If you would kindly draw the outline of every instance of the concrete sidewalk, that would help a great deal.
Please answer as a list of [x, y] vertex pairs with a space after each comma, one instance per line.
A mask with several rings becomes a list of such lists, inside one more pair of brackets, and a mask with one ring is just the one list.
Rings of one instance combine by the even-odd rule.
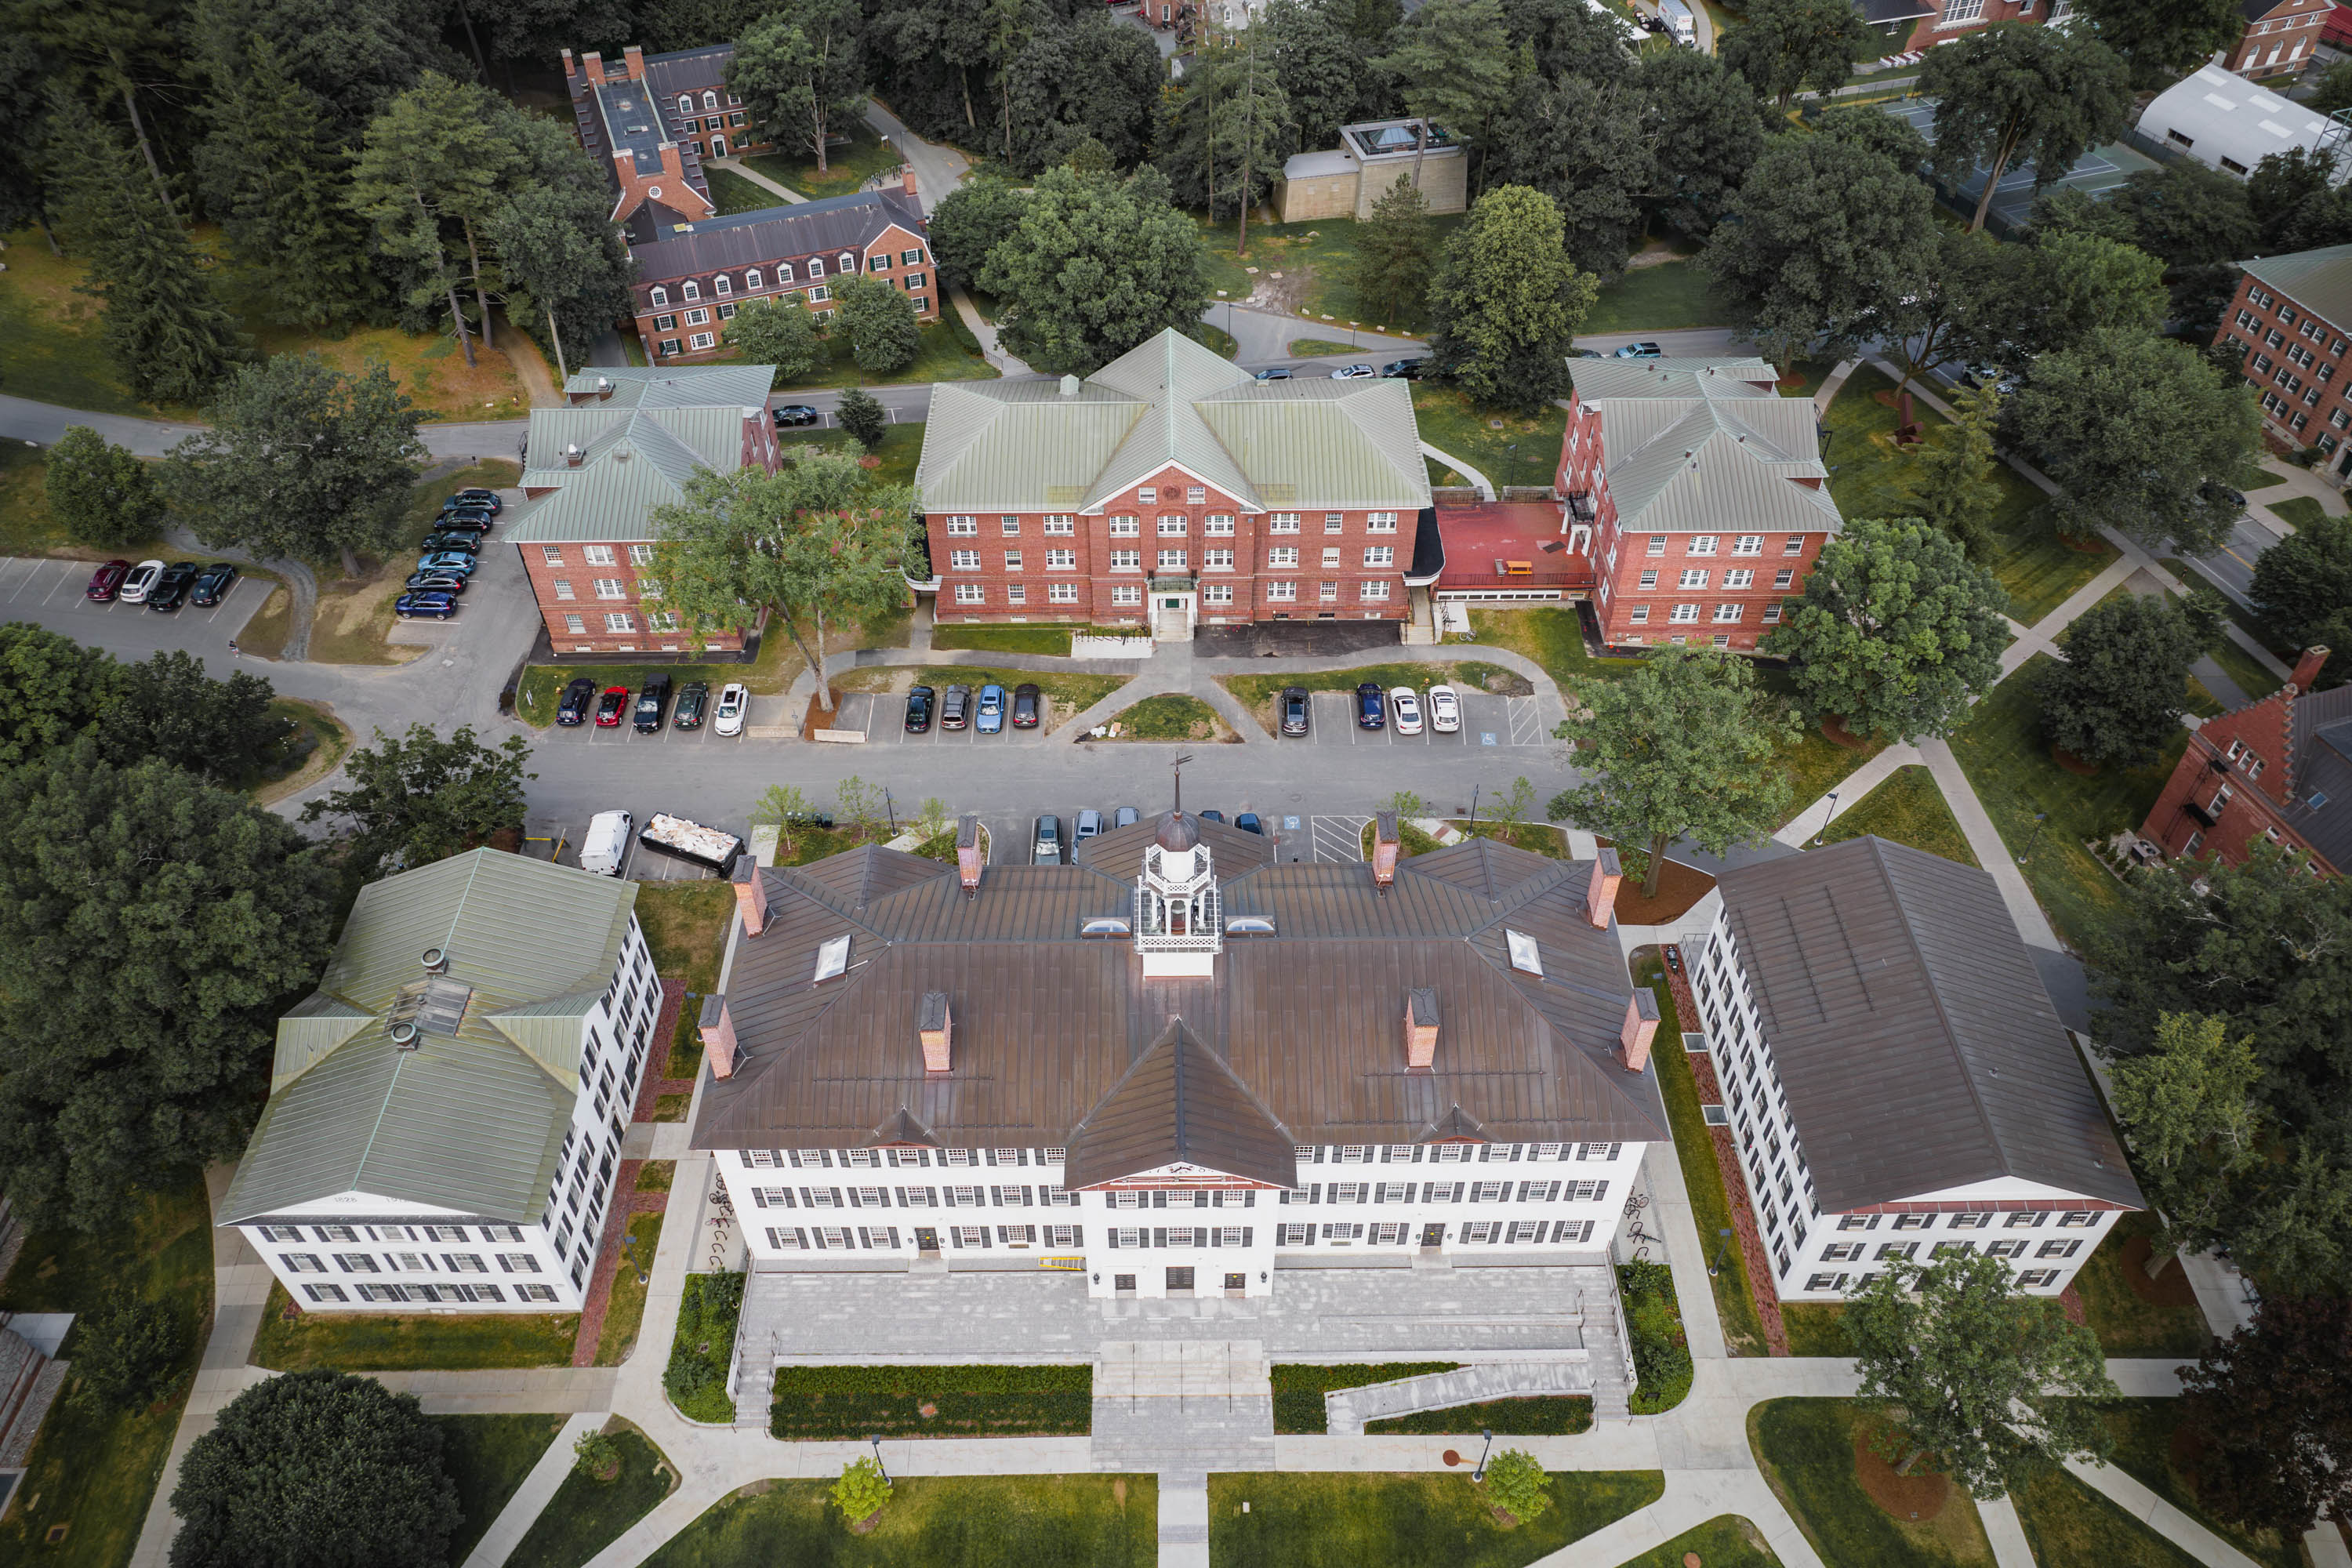
[[581, 1437], [602, 1427], [608, 1417], [600, 1412], [575, 1414], [560, 1429], [547, 1449], [464, 1562], [462, 1568], [500, 1568], [551, 1500], [575, 1462], [574, 1447]]

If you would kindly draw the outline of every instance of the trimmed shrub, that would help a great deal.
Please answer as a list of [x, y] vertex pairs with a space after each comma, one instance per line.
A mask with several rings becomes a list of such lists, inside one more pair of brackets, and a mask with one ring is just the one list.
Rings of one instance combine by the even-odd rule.
[[735, 1400], [726, 1383], [742, 1300], [744, 1278], [740, 1273], [688, 1274], [682, 1294], [675, 1335], [664, 1377], [665, 1392], [675, 1408], [690, 1419], [712, 1424], [731, 1423], [736, 1415]]
[[1572, 1436], [1590, 1430], [1592, 1425], [1592, 1401], [1584, 1395], [1535, 1395], [1503, 1399], [1427, 1411], [1367, 1422], [1367, 1435], [1454, 1436], [1490, 1430], [1500, 1436]]
[[899, 1366], [827, 1365], [779, 1368], [774, 1378], [770, 1432], [780, 1439], [855, 1438], [871, 1435], [899, 1436], [1085, 1435], [1091, 1430], [1091, 1367], [1078, 1365], [919, 1365]]
[[1496, 1454], [1485, 1471], [1491, 1503], [1511, 1514], [1522, 1524], [1533, 1521], [1547, 1510], [1552, 1502], [1547, 1472], [1532, 1456], [1521, 1450], [1507, 1449]]
[[1689, 1391], [1695, 1372], [1681, 1322], [1670, 1268], [1656, 1262], [1639, 1261], [1619, 1267], [1620, 1283], [1638, 1384], [1629, 1405], [1634, 1414], [1657, 1414], [1677, 1405]]
[[876, 1513], [890, 1500], [891, 1484], [884, 1476], [876, 1458], [862, 1458], [848, 1464], [832, 1489], [832, 1500], [842, 1510], [845, 1522], [855, 1526]]
[[1271, 1368], [1275, 1430], [1279, 1434], [1323, 1434], [1328, 1431], [1325, 1393], [1429, 1373], [1455, 1370], [1460, 1363], [1444, 1362], [1351, 1365], [1278, 1364]]

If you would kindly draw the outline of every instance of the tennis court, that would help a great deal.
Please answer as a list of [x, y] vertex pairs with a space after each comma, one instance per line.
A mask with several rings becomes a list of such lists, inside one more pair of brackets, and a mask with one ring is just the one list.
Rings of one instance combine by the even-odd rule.
[[[2070, 187], [2084, 191], [2095, 199], [2104, 198], [2136, 172], [2159, 167], [2155, 161], [2119, 142], [2093, 147], [2048, 189]], [[2002, 232], [2026, 224], [2035, 195], [2036, 170], [2030, 164], [2009, 168], [1997, 184], [1988, 221]], [[1903, 119], [1932, 142], [1935, 100], [1907, 99], [1887, 103], [1885, 112]], [[1971, 213], [1984, 188], [1986, 171], [1980, 167], [1955, 184], [1952, 198], [1961, 211]]]

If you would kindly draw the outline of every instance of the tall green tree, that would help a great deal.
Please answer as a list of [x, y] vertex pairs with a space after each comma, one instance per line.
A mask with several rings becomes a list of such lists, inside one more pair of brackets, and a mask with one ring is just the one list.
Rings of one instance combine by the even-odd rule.
[[2260, 230], [2260, 243], [2271, 252], [2315, 248], [2344, 240], [2346, 202], [2336, 185], [2332, 160], [2312, 150], [2298, 146], [2262, 158], [2246, 182], [2245, 192], [2250, 214]]
[[2325, 646], [2334, 651], [2316, 684], [2336, 684], [2352, 658], [2352, 519], [2333, 514], [2309, 521], [2257, 556], [2249, 595], [2270, 624], [2295, 647]]
[[2104, 1458], [2110, 1446], [2102, 1406], [2118, 1396], [2095, 1333], [2067, 1319], [2057, 1300], [2020, 1294], [2008, 1261], [1981, 1254], [1945, 1253], [1929, 1265], [1894, 1262], [1848, 1300], [1843, 1321], [1856, 1350], [1861, 1398], [1892, 1401], [1904, 1428], [1883, 1452], [1906, 1474], [1927, 1455], [1977, 1499], [1997, 1499], [2041, 1468], [2076, 1458]]
[[1575, 77], [1552, 82], [1528, 78], [1511, 119], [1512, 132], [1486, 163], [1487, 175], [1498, 184], [1527, 186], [1550, 197], [1561, 215], [1567, 256], [1580, 268], [1603, 279], [1620, 275], [1643, 237], [1646, 216], [1643, 200], [1658, 180], [1657, 160], [1637, 84], [1630, 81], [1601, 85]]
[[2079, 0], [2078, 10], [2100, 41], [2129, 60], [2137, 76], [2150, 85], [2193, 71], [2210, 56], [2235, 44], [2246, 26], [2246, 16], [2238, 0]]
[[87, 426], [69, 426], [48, 453], [44, 476], [45, 495], [53, 518], [77, 541], [92, 545], [110, 546], [153, 538], [166, 509], [150, 468], [126, 449], [110, 443]]
[[1334, 147], [1341, 126], [1390, 114], [1392, 105], [1387, 83], [1370, 65], [1375, 49], [1347, 29], [1348, 0], [1271, 0], [1250, 25], [1261, 33], [1262, 63], [1270, 62], [1291, 110], [1294, 125], [1285, 153]]
[[133, 1296], [108, 1300], [93, 1311], [79, 1315], [74, 1327], [75, 1352], [71, 1361], [78, 1395], [108, 1409], [127, 1412], [144, 1411], [178, 1384], [190, 1334], [182, 1302], [152, 1300]]
[[1039, 177], [1013, 237], [991, 250], [975, 280], [1004, 303], [999, 339], [1011, 353], [1048, 374], [1087, 374], [1170, 327], [1195, 331], [1209, 299], [1204, 247], [1194, 222], [1169, 203], [1166, 181], [1149, 168], [1122, 181], [1056, 168]]
[[1624, 15], [1584, 5], [1582, 0], [1501, 0], [1506, 34], [1515, 50], [1520, 50], [1535, 74], [1549, 79], [1574, 77], [1598, 82], [1610, 80], [1633, 70], [1636, 60], [1634, 43], [1639, 36]]
[[2151, 335], [2161, 326], [2170, 305], [2160, 260], [2137, 247], [2091, 235], [2056, 234], [2043, 237], [2033, 249], [2026, 278], [2032, 302], [2019, 335], [2034, 353], [2077, 347], [2096, 332], [2111, 330]]
[[1744, 25], [1724, 33], [1717, 50], [1727, 69], [1738, 73], [1785, 111], [1797, 90], [1808, 87], [1823, 93], [1832, 92], [1849, 79], [1855, 63], [1881, 47], [1881, 40], [1846, 0], [1751, 0]]
[[2116, 1119], [2130, 1142], [2142, 1190], [2165, 1218], [2166, 1255], [2149, 1266], [2153, 1273], [2174, 1255], [2218, 1244], [2230, 1235], [2235, 1182], [2263, 1158], [2267, 1122], [2254, 1098], [2263, 1072], [2247, 1039], [2231, 1037], [2225, 1018], [2192, 1014], [2163, 1014], [2158, 1018], [2153, 1047], [2147, 1054], [2116, 1060], [2109, 1068], [2111, 1099]]
[[1430, 307], [1436, 326], [1431, 342], [1433, 363], [1477, 402], [1532, 415], [1568, 392], [1568, 360], [1576, 332], [1597, 295], [1597, 280], [1578, 269], [1566, 254], [1559, 209], [1543, 192], [1504, 185], [1482, 195], [1446, 245], [1444, 263], [1430, 289]]
[[66, 1223], [89, 1232], [119, 1227], [132, 1187], [240, 1153], [255, 1119], [254, 1076], [268, 1060], [279, 1009], [314, 979], [328, 952], [333, 914], [329, 877], [291, 825], [155, 758], [117, 769], [87, 740], [19, 768], [0, 795], [0, 1174], [18, 1208], [35, 1224]]
[[833, 327], [848, 340], [856, 363], [868, 374], [882, 375], [897, 373], [914, 362], [921, 348], [920, 325], [911, 299], [883, 276], [858, 276], [843, 284], [835, 293], [839, 305]]
[[1796, 741], [1800, 730], [1780, 703], [1759, 689], [1749, 662], [1712, 649], [1670, 645], [1655, 648], [1632, 676], [1591, 689], [1589, 716], [1564, 721], [1555, 735], [1576, 744], [1573, 763], [1588, 782], [1555, 796], [1546, 808], [1551, 821], [1571, 821], [1624, 844], [1646, 847], [1645, 897], [1655, 895], [1667, 848], [1687, 836], [1712, 855], [1769, 837], [1786, 816], [1791, 790], [1788, 775], [1772, 762], [1779, 746]]
[[419, 722], [400, 738], [375, 731], [373, 746], [353, 749], [342, 765], [352, 787], [335, 790], [306, 805], [303, 821], [331, 819], [352, 824], [351, 860], [367, 875], [422, 866], [480, 847], [505, 831], [520, 834], [524, 823], [527, 782], [538, 776], [523, 768], [530, 749], [520, 735], [510, 735], [495, 747], [483, 745], [467, 725], [444, 735]]
[[84, 647], [66, 637], [26, 621], [0, 625], [0, 767], [11, 768], [37, 760], [70, 742], [98, 720], [110, 693], [112, 661], [102, 650]]
[[49, 100], [45, 89], [44, 61], [32, 40], [19, 32], [0, 33], [0, 121], [12, 127], [12, 134], [0, 141], [0, 233], [9, 234], [37, 226], [54, 256], [62, 252], [48, 220], [47, 162], [45, 153]]
[[50, 174], [67, 237], [88, 263], [88, 281], [79, 287], [102, 300], [101, 339], [124, 381], [136, 395], [151, 403], [197, 404], [246, 351], [233, 317], [212, 288], [209, 263], [188, 241], [176, 214], [143, 176], [129, 146], [78, 100], [54, 94], [47, 126]]
[[1143, 160], [1150, 147], [1160, 106], [1164, 70], [1156, 47], [1141, 29], [1118, 22], [1106, 14], [1090, 13], [1070, 24], [1038, 26], [1012, 63], [1009, 94], [1014, 146], [1013, 167], [1030, 176], [1067, 162], [1076, 148], [1090, 140], [1100, 144], [1114, 169], [1128, 171]]
[[876, 397], [862, 387], [852, 387], [842, 394], [836, 403], [835, 416], [841, 427], [869, 451], [877, 447], [889, 426], [888, 413]]
[[2257, 252], [2262, 240], [2251, 211], [2245, 182], [2185, 157], [2164, 164], [2159, 170], [2136, 172], [2105, 203], [2130, 223], [2129, 242], [2164, 260], [2172, 317], [2201, 337], [2210, 337], [2234, 291], [2240, 276], [2234, 261]]
[[815, 368], [824, 354], [817, 328], [807, 309], [793, 300], [761, 299], [744, 303], [723, 327], [723, 334], [746, 363], [774, 365], [773, 384], [782, 384], [800, 379]]
[[2198, 1468], [2198, 1500], [2223, 1519], [2293, 1541], [2326, 1519], [2352, 1517], [2352, 1303], [2339, 1295], [2296, 1299], [2264, 1298], [2252, 1324], [2211, 1346], [2182, 1376], [2183, 1424], [2204, 1439]]
[[186, 68], [180, 45], [177, 7], [164, 0], [18, 0], [9, 7], [6, 32], [32, 43], [41, 58], [43, 77], [53, 103], [62, 97], [86, 107], [120, 104], [138, 161], [125, 163], [126, 174], [142, 166], [160, 211], [175, 227], [184, 219], [163, 161], [174, 151], [163, 139], [154, 115], [160, 102], [176, 95], [185, 82]]
[[2205, 616], [2159, 595], [2129, 595], [2096, 605], [2071, 623], [2063, 635], [2064, 658], [2047, 667], [2036, 681], [2043, 730], [2053, 744], [2087, 763], [2140, 767], [2154, 762], [2179, 731], [2190, 668], [2205, 650], [2214, 629]]
[[1911, 742], [1922, 735], [1943, 736], [1959, 725], [1971, 703], [1999, 681], [2000, 654], [2011, 638], [2003, 619], [2008, 595], [1990, 572], [1969, 562], [1958, 541], [1917, 519], [1853, 521], [1824, 544], [1785, 621], [1760, 644], [1761, 651], [1792, 660], [1790, 677], [1808, 720], [1837, 715], [1853, 733]]
[[1932, 151], [1926, 138], [1906, 121], [1887, 113], [1877, 104], [1843, 104], [1824, 110], [1811, 122], [1815, 133], [1856, 145], [1884, 156], [1906, 172], [1916, 172], [1929, 160]]
[[2079, 538], [2108, 526], [2158, 547], [2170, 541], [2191, 555], [2218, 549], [2229, 535], [2236, 512], [2200, 491], [2206, 479], [2237, 474], [2260, 450], [2260, 416], [2251, 393], [2234, 377], [2225, 378], [2188, 345], [2127, 330], [2094, 331], [2076, 347], [2044, 354], [2028, 382], [2008, 400], [2007, 419], [2011, 441], [2031, 452], [2062, 492], [2056, 503], [2060, 526]]
[[1996, 444], [2001, 398], [1996, 385], [1989, 383], [1954, 395], [1954, 419], [1929, 430], [1926, 443], [1915, 457], [1922, 479], [1911, 499], [1922, 519], [1959, 542], [1969, 560], [1981, 564], [1994, 548], [1993, 520], [2006, 496], [1998, 478], [2000, 468]]
[[1937, 101], [1933, 135], [1937, 164], [1959, 180], [1962, 171], [1982, 171], [1985, 184], [1969, 226], [1982, 228], [1995, 188], [2013, 163], [2033, 167], [2037, 190], [2056, 182], [2092, 146], [2121, 135], [2133, 103], [2128, 70], [2116, 52], [2084, 29], [2000, 22], [1928, 52], [1916, 91]]
[[929, 215], [928, 236], [943, 282], [961, 287], [973, 281], [992, 249], [1016, 231], [1027, 208], [1026, 194], [1001, 176], [979, 172], [940, 200]]
[[[1392, 81], [1408, 112], [1458, 138], [1467, 138], [1485, 153], [1494, 122], [1512, 107], [1524, 69], [1506, 26], [1500, 0], [1428, 0], [1392, 31], [1390, 52], [1371, 61], [1374, 68]], [[1420, 188], [1425, 155], [1425, 137], [1412, 169], [1412, 184]]]
[[241, 670], [222, 680], [210, 678], [201, 658], [173, 648], [110, 671], [98, 735], [99, 753], [106, 761], [125, 768], [152, 756], [213, 784], [229, 787], [248, 786], [293, 731], [292, 721], [271, 711], [275, 693], [269, 681]]
[[1955, 363], [1998, 363], [2021, 359], [2020, 341], [2030, 324], [2037, 255], [2024, 247], [2000, 243], [1983, 232], [1937, 229], [1921, 287], [1885, 308], [1889, 343], [1904, 373], [1897, 390], [1939, 367]]
[[[331, 7], [310, 0], [187, 0], [179, 30], [194, 67], [216, 87], [237, 77], [255, 40], [272, 45], [296, 80], [331, 111], [336, 142], [349, 146], [395, 96], [416, 86], [428, 70], [449, 76], [471, 75], [474, 68], [441, 41], [450, 8], [443, 0], [348, 0]], [[543, 60], [558, 27], [564, 42], [597, 47], [589, 35], [600, 0], [590, 0], [549, 17], [524, 53]], [[479, 16], [493, 0], [464, 0], [461, 16]]]
[[570, 364], [586, 365], [598, 331], [633, 310], [629, 284], [635, 268], [622, 236], [606, 219], [610, 201], [601, 191], [586, 193], [567, 186], [534, 185], [521, 191], [488, 216], [483, 237], [499, 256], [509, 321], [546, 322], [547, 339], [567, 380]]
[[786, 145], [807, 148], [814, 153], [820, 174], [829, 168], [827, 140], [834, 127], [854, 121], [865, 104], [864, 17], [856, 0], [785, 0], [742, 36], [725, 68], [728, 86], [744, 103], [757, 123], [776, 132]]
[[321, 102], [290, 75], [274, 45], [255, 39], [240, 71], [221, 83], [204, 110], [211, 128], [195, 153], [196, 172], [206, 212], [219, 221], [235, 257], [274, 321], [311, 328], [359, 319], [377, 304], [383, 289], [369, 264], [367, 226], [350, 211], [346, 198], [350, 157], [336, 141], [331, 114]]
[[1359, 227], [1352, 283], [1360, 308], [1373, 322], [1417, 326], [1426, 319], [1430, 285], [1440, 261], [1439, 239], [1430, 220], [1426, 196], [1400, 174], [1392, 186], [1374, 202], [1368, 219]]
[[1838, 356], [1905, 319], [1906, 300], [1920, 295], [1935, 270], [1937, 250], [1932, 196], [1926, 184], [1877, 153], [1831, 138], [1792, 134], [1773, 137], [1748, 174], [1738, 205], [1741, 221], [1716, 226], [1699, 262], [1731, 299], [1764, 353], [1780, 363], [1814, 350]]
[[1644, 100], [1644, 119], [1655, 146], [1673, 149], [1672, 156], [1655, 159], [1654, 182], [1646, 198], [1652, 216], [1690, 240], [1704, 240], [1735, 204], [1740, 185], [1765, 147], [1765, 129], [1753, 88], [1717, 57], [1675, 47], [1643, 57], [1634, 78]]
[[303, 1563], [313, 1568], [445, 1568], [450, 1540], [462, 1522], [457, 1489], [445, 1468], [442, 1430], [422, 1414], [416, 1395], [392, 1393], [376, 1380], [328, 1370], [288, 1373], [250, 1386], [223, 1408], [215, 1426], [190, 1446], [170, 1500], [181, 1525], [171, 1549], [171, 1568], [248, 1568], [260, 1563]]
[[1159, 163], [1180, 204], [1207, 211], [1212, 217], [1238, 216], [1245, 228], [1247, 209], [1260, 202], [1282, 174], [1285, 131], [1293, 115], [1271, 58], [1260, 60], [1255, 27], [1238, 36], [1214, 32], [1194, 57], [1181, 83], [1167, 98], [1159, 137]]
[[174, 447], [164, 468], [166, 489], [204, 541], [214, 544], [240, 546], [263, 556], [341, 554], [347, 575], [357, 574], [356, 552], [387, 553], [398, 539], [409, 489], [426, 453], [415, 432], [421, 416], [379, 360], [349, 377], [309, 353], [280, 355], [235, 373], [207, 411], [209, 426]]
[[[821, 670], [828, 626], [897, 604], [905, 593], [901, 564], [914, 496], [908, 487], [875, 487], [852, 457], [835, 454], [819, 457], [772, 475], [758, 468], [698, 475], [689, 483], [686, 500], [656, 510], [657, 567], [667, 605], [697, 629], [747, 629], [751, 617], [772, 612], [782, 623], [812, 670]], [[829, 681], [818, 680], [819, 706], [833, 710]]]

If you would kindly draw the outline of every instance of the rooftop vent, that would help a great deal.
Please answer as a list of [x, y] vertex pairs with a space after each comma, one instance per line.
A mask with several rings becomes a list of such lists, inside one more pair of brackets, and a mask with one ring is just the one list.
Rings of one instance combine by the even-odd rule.
[[562, 455], [568, 467], [580, 467], [584, 458], [584, 451], [577, 443], [566, 445]]
[[1080, 378], [1075, 374], [1066, 374], [1060, 378], [1059, 394], [1064, 398], [1075, 397], [1079, 393], [1082, 384]]
[[1271, 917], [1256, 915], [1235, 915], [1227, 918], [1224, 927], [1227, 935], [1276, 935], [1276, 921]]
[[600, 400], [609, 399], [614, 394], [614, 384], [608, 377], [599, 376], [595, 384], [595, 394]]
[[413, 1051], [419, 1047], [419, 1030], [414, 1023], [401, 1022], [391, 1026], [388, 1032], [394, 1047], [404, 1051]]
[[616, 444], [610, 454], [616, 462], [625, 462], [634, 456], [633, 447], [625, 443]]
[[428, 974], [441, 974], [447, 973], [448, 963], [446, 951], [441, 947], [425, 949], [421, 957], [422, 966]]
[[1130, 921], [1122, 917], [1096, 917], [1082, 921], [1078, 934], [1083, 939], [1124, 938], [1131, 934]]

